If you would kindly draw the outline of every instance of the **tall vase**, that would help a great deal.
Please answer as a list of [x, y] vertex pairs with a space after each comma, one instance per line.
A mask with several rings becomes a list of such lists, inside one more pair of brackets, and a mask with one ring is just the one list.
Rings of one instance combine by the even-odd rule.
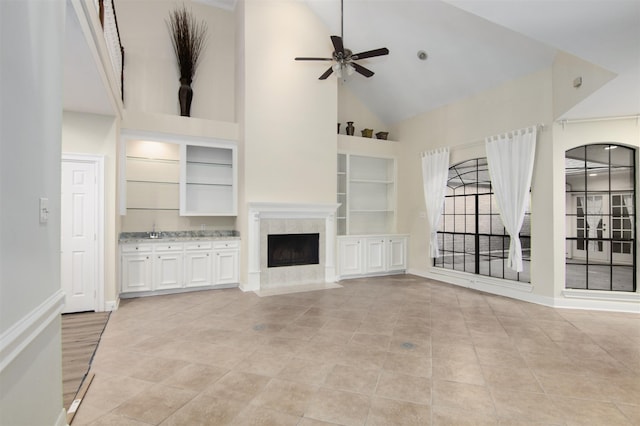
[[347, 123], [346, 130], [346, 134], [349, 135], [354, 135], [354, 131], [355, 129], [352, 121], [348, 121]]
[[187, 78], [180, 78], [181, 85], [178, 93], [180, 108], [180, 115], [190, 117], [190, 111], [193, 95], [193, 91], [191, 87], [191, 79]]

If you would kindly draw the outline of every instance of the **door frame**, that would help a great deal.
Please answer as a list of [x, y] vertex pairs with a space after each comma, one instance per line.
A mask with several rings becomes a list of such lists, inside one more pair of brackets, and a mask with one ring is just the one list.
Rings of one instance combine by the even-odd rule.
[[105, 157], [100, 155], [77, 153], [65, 153], [63, 152], [61, 156], [61, 162], [76, 163], [89, 163], [94, 164], [96, 173], [95, 215], [95, 227], [96, 231], [95, 252], [95, 272], [96, 295], [94, 299], [94, 310], [97, 312], [105, 311], [104, 290], [105, 264], [104, 266], [105, 256], [104, 250], [105, 234], [105, 181], [104, 170]]

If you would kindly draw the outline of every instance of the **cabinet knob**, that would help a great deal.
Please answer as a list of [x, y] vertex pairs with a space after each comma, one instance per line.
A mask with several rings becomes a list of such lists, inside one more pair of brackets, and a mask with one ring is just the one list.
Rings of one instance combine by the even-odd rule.
[[209, 253], [207, 253], [206, 256], [209, 257]]
[[136, 246], [135, 249], [136, 250], [138, 250], [140, 248]]
[[146, 256], [146, 259], [149, 259], [149, 256]]
[[169, 249], [171, 249], [171, 246], [168, 246]]

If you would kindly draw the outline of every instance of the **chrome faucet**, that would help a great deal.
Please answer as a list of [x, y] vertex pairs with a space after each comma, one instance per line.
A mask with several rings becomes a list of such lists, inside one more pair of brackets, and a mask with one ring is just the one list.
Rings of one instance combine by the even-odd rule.
[[152, 230], [149, 234], [149, 238], [152, 239], [156, 239], [160, 238], [160, 233], [155, 231], [155, 224], [154, 222], [152, 229]]

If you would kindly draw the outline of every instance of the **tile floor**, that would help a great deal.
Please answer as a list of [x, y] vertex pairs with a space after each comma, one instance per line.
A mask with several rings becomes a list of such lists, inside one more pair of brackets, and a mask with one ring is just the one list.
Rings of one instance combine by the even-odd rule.
[[332, 425], [526, 425], [640, 425], [640, 315], [554, 309], [481, 293], [408, 275], [344, 281], [342, 288], [261, 298], [235, 289], [133, 299], [121, 302], [120, 309], [112, 314], [92, 365], [95, 378], [72, 425], [290, 425], [309, 426]]

